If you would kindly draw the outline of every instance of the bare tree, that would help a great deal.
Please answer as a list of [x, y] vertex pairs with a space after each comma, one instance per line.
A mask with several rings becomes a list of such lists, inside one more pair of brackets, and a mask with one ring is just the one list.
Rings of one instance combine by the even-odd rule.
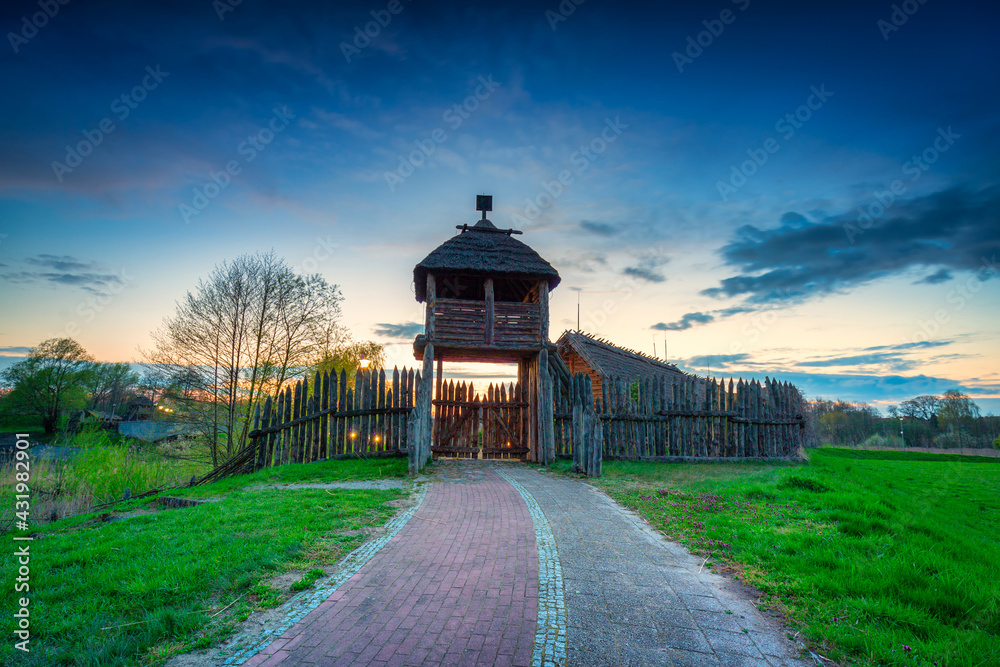
[[91, 366], [85, 382], [85, 386], [89, 394], [88, 404], [91, 408], [111, 413], [117, 413], [130, 399], [139, 385], [140, 379], [138, 374], [126, 363], [96, 363]]
[[174, 317], [166, 319], [162, 327], [153, 334], [155, 348], [146, 354], [148, 364], [165, 369], [176, 385], [174, 397], [184, 397], [185, 413], [202, 428], [210, 443], [213, 465], [234, 454], [246, 444], [251, 425], [252, 407], [263, 395], [273, 393], [309, 362], [338, 323], [341, 297], [337, 288], [318, 275], [299, 275], [272, 252], [244, 256], [217, 266], [207, 279], [199, 281], [197, 288], [178, 303]]

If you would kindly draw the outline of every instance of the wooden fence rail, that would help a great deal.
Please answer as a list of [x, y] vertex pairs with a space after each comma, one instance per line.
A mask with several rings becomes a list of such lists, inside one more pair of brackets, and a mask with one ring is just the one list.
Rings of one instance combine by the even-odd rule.
[[692, 458], [795, 458], [804, 442], [804, 402], [798, 390], [788, 383], [769, 380], [728, 382], [691, 376], [680, 380], [666, 378], [627, 380], [615, 377], [602, 378], [600, 397], [587, 396], [592, 383], [575, 378], [569, 391], [555, 390], [555, 435], [557, 456], [578, 458], [574, 450], [578, 440], [574, 435], [574, 417], [591, 409], [600, 423], [603, 458], [658, 460]]

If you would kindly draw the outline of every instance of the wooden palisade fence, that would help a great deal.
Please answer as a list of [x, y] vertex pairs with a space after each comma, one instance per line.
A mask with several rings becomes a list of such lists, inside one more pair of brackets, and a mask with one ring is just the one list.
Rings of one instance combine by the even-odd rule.
[[[477, 399], [471, 385], [448, 383], [440, 398], [432, 402], [422, 386], [420, 372], [394, 370], [389, 378], [385, 371], [358, 371], [352, 388], [345, 373], [317, 373], [311, 383], [304, 379], [257, 406], [248, 447], [195, 483], [209, 482], [223, 477], [287, 463], [307, 463], [336, 457], [408, 455], [411, 472], [418, 472], [431, 457], [431, 441], [446, 441], [444, 456], [480, 448], [478, 429], [482, 426], [484, 438], [482, 453], [487, 458], [521, 458], [527, 434], [527, 398], [523, 387], [490, 387], [485, 397]], [[690, 376], [680, 380], [665, 378], [630, 381], [612, 377], [603, 378], [600, 398], [595, 398], [590, 376], [580, 373], [565, 382], [554, 382], [553, 398], [555, 455], [573, 459], [576, 470], [593, 477], [600, 476], [602, 459], [662, 460], [715, 459], [787, 459], [799, 457], [804, 441], [803, 401], [796, 387], [772, 380], [727, 382]], [[455, 431], [463, 436], [463, 444], [450, 444]], [[457, 411], [476, 410], [476, 419]]]
[[411, 468], [423, 468], [422, 450], [409, 448], [421, 427], [419, 398], [420, 372], [394, 369], [389, 377], [384, 370], [357, 371], [352, 388], [345, 372], [316, 373], [312, 382], [305, 378], [255, 407], [253, 430], [249, 433], [249, 444], [235, 456], [198, 481], [203, 484], [229, 475], [254, 471], [265, 467], [290, 463], [307, 463], [337, 457], [410, 455]]
[[804, 442], [803, 402], [798, 390], [790, 384], [771, 380], [728, 383], [692, 376], [679, 381], [666, 378], [629, 381], [618, 378], [603, 378], [600, 399], [594, 400], [589, 377], [580, 374], [572, 381], [570, 391], [555, 393], [555, 435], [557, 456], [571, 457], [582, 472], [599, 474], [599, 463], [587, 466], [576, 450], [582, 433], [587, 431], [588, 411], [600, 422], [600, 432], [591, 437], [600, 443], [602, 458], [654, 460], [796, 458]]

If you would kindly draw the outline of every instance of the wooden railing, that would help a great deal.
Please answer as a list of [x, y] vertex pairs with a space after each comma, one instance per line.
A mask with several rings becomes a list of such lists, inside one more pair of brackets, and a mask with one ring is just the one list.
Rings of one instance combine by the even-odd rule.
[[541, 311], [538, 303], [498, 302], [493, 303], [492, 343], [487, 343], [488, 317], [487, 302], [455, 299], [437, 299], [434, 305], [435, 328], [433, 340], [434, 344], [459, 346], [492, 344], [501, 347], [531, 346], [540, 344], [541, 332]]

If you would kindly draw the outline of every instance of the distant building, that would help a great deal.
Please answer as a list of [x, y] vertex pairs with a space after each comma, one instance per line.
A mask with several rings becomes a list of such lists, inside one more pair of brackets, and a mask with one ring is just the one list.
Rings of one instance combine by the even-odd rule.
[[124, 421], [139, 421], [151, 419], [155, 411], [154, 405], [153, 401], [144, 396], [137, 396], [126, 405]]
[[116, 414], [103, 411], [93, 410], [82, 410], [76, 412], [71, 416], [67, 425], [68, 432], [76, 432], [85, 427], [97, 427], [112, 430], [116, 429], [122, 418]]
[[595, 399], [601, 398], [603, 377], [618, 377], [628, 381], [640, 379], [665, 377], [674, 380], [691, 377], [673, 365], [642, 353], [614, 345], [607, 341], [579, 331], [565, 331], [556, 342], [558, 354], [571, 374], [585, 372], [591, 377]]

